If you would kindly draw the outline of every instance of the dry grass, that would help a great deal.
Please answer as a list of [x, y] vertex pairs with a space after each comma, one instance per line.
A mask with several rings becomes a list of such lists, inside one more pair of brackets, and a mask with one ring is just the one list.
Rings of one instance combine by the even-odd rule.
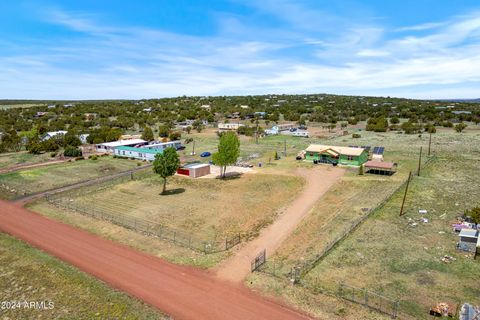
[[2, 174], [0, 174], [0, 198], [11, 198], [16, 196], [50, 189], [81, 181], [108, 175], [135, 168], [137, 162], [124, 159], [114, 159], [111, 157], [101, 157], [96, 160], [85, 160], [70, 162], [59, 164], [53, 164], [49, 166], [28, 169]]
[[[433, 136], [433, 149], [439, 159], [422, 172], [422, 176], [413, 180], [406, 205], [407, 213], [404, 217], [398, 217], [403, 190], [398, 191], [391, 200], [335, 248], [301, 281], [305, 286], [315, 288], [318, 284], [323, 289], [334, 293], [340, 281], [360, 288], [364, 287], [370, 290], [401, 301], [400, 306], [403, 318], [419, 319], [428, 317], [428, 308], [439, 301], [480, 303], [480, 264], [454, 249], [458, 238], [450, 228], [451, 221], [466, 209], [479, 204], [480, 194], [479, 176], [480, 170], [480, 130], [471, 130], [459, 135], [451, 130], [442, 130]], [[281, 247], [274, 259], [291, 261], [311, 258], [334, 235], [338, 225], [353, 218], [357, 207], [372, 205], [380, 198], [410, 170], [415, 169], [418, 151], [421, 145], [427, 150], [428, 136], [402, 135], [393, 133], [379, 134], [362, 131], [362, 138], [358, 140], [358, 145], [380, 145], [386, 147], [386, 159], [400, 162], [399, 175], [388, 178], [368, 179], [352, 174], [348, 176], [318, 203], [312, 214]], [[272, 293], [271, 286], [279, 287], [276, 294], [281, 294], [290, 302], [307, 310], [316, 309], [311, 304], [307, 289], [284, 290], [280, 281], [262, 275], [253, 286]], [[408, 226], [408, 217], [419, 222], [418, 209], [427, 209], [429, 222], [413, 228]], [[440, 261], [444, 254], [458, 258], [455, 262], [446, 265]], [[335, 138], [333, 144], [350, 144], [350, 140], [346, 138]], [[343, 318], [355, 318], [355, 314], [347, 310]], [[320, 304], [331, 299], [319, 294]], [[372, 318], [361, 313], [360, 318]], [[335, 318], [333, 311], [327, 318]]]
[[170, 242], [143, 235], [136, 232], [108, 222], [88, 217], [72, 211], [59, 209], [51, 205], [44, 201], [39, 201], [29, 205], [28, 208], [48, 217], [74, 226], [81, 229], [101, 236], [107, 239], [118, 242], [136, 249], [158, 257], [163, 258], [171, 262], [184, 265], [190, 265], [205, 269], [212, 267], [228, 256], [229, 252], [225, 252], [206, 255], [174, 244]]
[[170, 179], [168, 185], [169, 195], [159, 195], [162, 182], [160, 178], [154, 176], [141, 180], [116, 185], [109, 189], [79, 197], [73, 198], [73, 204], [93, 209], [97, 209], [116, 214], [121, 213], [154, 222], [175, 229], [187, 232], [200, 238], [222, 240], [228, 235], [241, 233], [244, 238], [248, 238], [256, 236], [260, 229], [273, 221], [281, 208], [296, 196], [303, 186], [303, 180], [298, 177], [278, 175], [246, 174], [241, 177], [227, 180], [209, 179], [193, 179], [185, 177], [174, 177]]
[[0, 234], [0, 292], [2, 293], [0, 301], [50, 301], [54, 303], [54, 308], [50, 310], [17, 309], [13, 310], [0, 310], [2, 319], [122, 319], [168, 319], [164, 315], [136, 299], [108, 287], [101, 282], [71, 266], [64, 263], [7, 235]]

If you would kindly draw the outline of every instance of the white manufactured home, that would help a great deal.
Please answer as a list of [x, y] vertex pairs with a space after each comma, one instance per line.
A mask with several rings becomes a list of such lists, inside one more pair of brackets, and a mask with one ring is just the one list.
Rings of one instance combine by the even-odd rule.
[[142, 139], [129, 139], [127, 140], [120, 140], [111, 142], [101, 143], [96, 145], [96, 151], [99, 152], [108, 153], [113, 154], [115, 148], [123, 146], [127, 146], [132, 147], [145, 144], [148, 141], [146, 141]]

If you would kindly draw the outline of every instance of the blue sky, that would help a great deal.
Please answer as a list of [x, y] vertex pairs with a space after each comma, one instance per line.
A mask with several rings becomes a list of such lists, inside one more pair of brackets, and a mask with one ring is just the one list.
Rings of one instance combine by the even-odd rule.
[[0, 2], [0, 98], [53, 99], [75, 99], [148, 98], [187, 95], [213, 95], [281, 93], [322, 93], [393, 96], [419, 98], [480, 98], [480, 2], [476, 0], [365, 0], [361, 1], [239, 0], [209, 1], [121, 0], [45, 1], [4, 0]]

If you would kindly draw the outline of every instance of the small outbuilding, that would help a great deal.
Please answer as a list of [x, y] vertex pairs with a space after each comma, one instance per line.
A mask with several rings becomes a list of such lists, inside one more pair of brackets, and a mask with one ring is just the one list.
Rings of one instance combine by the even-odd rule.
[[182, 167], [177, 170], [178, 175], [183, 175], [188, 176], [192, 178], [195, 178], [204, 176], [210, 174], [210, 166], [209, 164], [197, 163], [192, 163], [194, 164], [189, 164]]
[[459, 236], [459, 241], [457, 245], [457, 248], [464, 251], [472, 252], [476, 252], [477, 245], [479, 242], [479, 231], [475, 229], [473, 229], [465, 228], [460, 231]]
[[380, 161], [370, 160], [371, 161], [367, 161], [364, 165], [363, 164], [365, 173], [384, 175], [392, 175], [396, 172], [397, 164], [392, 162], [384, 162]]

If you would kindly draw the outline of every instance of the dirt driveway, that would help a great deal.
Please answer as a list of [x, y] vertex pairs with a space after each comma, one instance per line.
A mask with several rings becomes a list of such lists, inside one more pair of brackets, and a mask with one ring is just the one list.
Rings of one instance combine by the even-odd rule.
[[219, 278], [225, 280], [237, 283], [242, 282], [251, 271], [251, 261], [261, 250], [266, 249], [267, 256], [272, 255], [281, 244], [294, 230], [304, 217], [308, 215], [311, 209], [314, 205], [325, 193], [329, 188], [343, 176], [345, 169], [335, 167], [318, 166], [312, 169], [298, 169], [297, 174], [303, 176], [306, 180], [306, 184], [303, 191], [286, 209], [274, 223], [262, 231], [260, 236], [240, 248], [228, 259], [218, 266], [215, 270]]

